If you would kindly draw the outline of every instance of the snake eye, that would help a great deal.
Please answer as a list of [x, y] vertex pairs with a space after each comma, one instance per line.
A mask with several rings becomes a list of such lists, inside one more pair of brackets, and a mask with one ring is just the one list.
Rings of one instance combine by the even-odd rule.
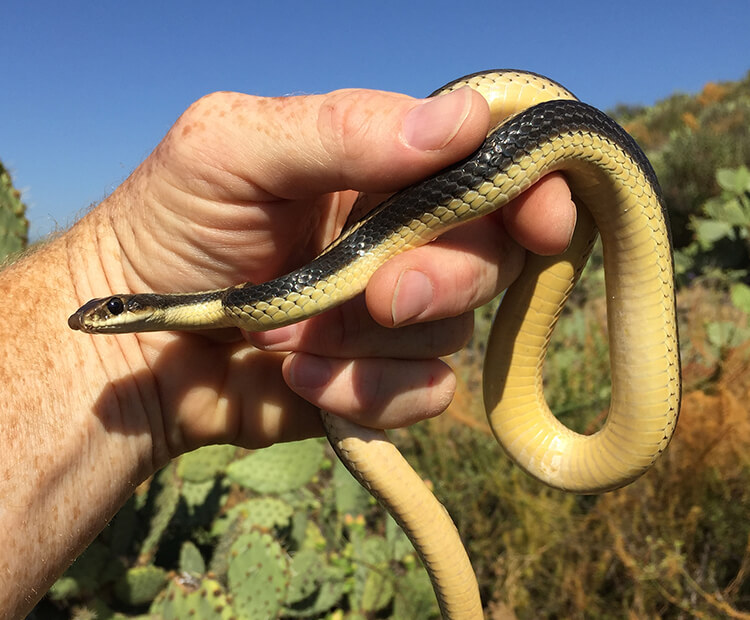
[[118, 297], [113, 297], [107, 301], [106, 306], [108, 311], [113, 315], [117, 315], [121, 314], [124, 310], [124, 305], [122, 299]]

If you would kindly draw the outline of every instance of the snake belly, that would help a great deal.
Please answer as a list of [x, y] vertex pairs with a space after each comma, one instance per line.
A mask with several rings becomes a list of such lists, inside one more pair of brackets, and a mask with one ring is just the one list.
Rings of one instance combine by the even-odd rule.
[[[198, 293], [118, 295], [88, 302], [68, 320], [72, 328], [93, 333], [212, 328], [233, 325], [255, 332], [291, 324], [332, 308], [362, 292], [374, 271], [395, 254], [426, 243], [448, 229], [501, 208], [550, 171], [564, 172], [578, 208], [578, 223], [569, 249], [554, 258], [529, 255], [520, 278], [507, 290], [491, 328], [484, 367], [484, 399], [489, 421], [497, 440], [520, 467], [549, 486], [579, 493], [596, 493], [624, 486], [645, 472], [668, 445], [678, 418], [681, 391], [671, 241], [659, 186], [650, 164], [629, 135], [603, 113], [579, 101], [559, 84], [536, 74], [514, 71], [489, 71], [456, 80], [433, 95], [469, 85], [487, 98], [496, 126], [472, 157], [396, 194], [350, 228], [309, 265], [271, 282]], [[325, 412], [321, 413], [331, 445], [349, 470], [391, 513], [411, 539], [430, 576], [444, 618], [459, 620], [483, 618], [479, 589], [461, 539], [447, 512], [382, 432], [363, 428]], [[542, 366], [553, 328], [590, 252], [597, 230], [602, 238], [606, 284], [612, 394], [608, 417], [600, 430], [589, 437], [577, 434], [560, 423], [548, 408], [543, 392]]]
[[[468, 85], [488, 99], [495, 122], [519, 114], [506, 124], [503, 140], [518, 145], [492, 182], [506, 203], [552, 169], [564, 171], [579, 210], [576, 231], [567, 252], [555, 257], [528, 256], [523, 272], [505, 294], [492, 325], [487, 345], [483, 379], [485, 406], [493, 433], [512, 459], [532, 476], [555, 488], [582, 493], [602, 492], [628, 484], [647, 470], [670, 442], [679, 414], [681, 386], [670, 232], [656, 177], [645, 156], [626, 133], [597, 111], [596, 132], [584, 128], [591, 110], [555, 102], [576, 100], [565, 88], [540, 76], [516, 71], [494, 71], [459, 79], [434, 94]], [[367, 430], [324, 412], [323, 418], [331, 445], [356, 478], [385, 506], [411, 538], [430, 576], [444, 619], [470, 620], [483, 618], [479, 588], [460, 537], [447, 512], [382, 431]], [[542, 367], [554, 326], [584, 266], [599, 228], [603, 241], [612, 377], [612, 399], [606, 423], [594, 436], [583, 436], [568, 429], [551, 413], [543, 393]], [[521, 112], [548, 100], [554, 103], [535, 109], [527, 121]], [[462, 199], [469, 204], [473, 192]]]

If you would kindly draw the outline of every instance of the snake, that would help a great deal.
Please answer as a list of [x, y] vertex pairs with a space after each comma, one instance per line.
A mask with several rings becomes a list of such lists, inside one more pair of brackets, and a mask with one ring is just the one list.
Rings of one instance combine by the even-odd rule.
[[[86, 303], [67, 320], [71, 328], [91, 334], [114, 334], [145, 331], [206, 329], [235, 326], [252, 332], [290, 325], [328, 310], [363, 292], [371, 275], [393, 255], [430, 242], [447, 230], [500, 209], [550, 172], [559, 171], [566, 177], [577, 209], [577, 224], [569, 248], [557, 256], [528, 255], [520, 275], [503, 295], [488, 337], [483, 374], [484, 400], [490, 426], [498, 442], [518, 466], [548, 486], [576, 493], [596, 493], [616, 489], [632, 482], [648, 470], [670, 442], [680, 413], [681, 383], [671, 236], [664, 199], [652, 166], [632, 137], [606, 114], [581, 101], [559, 83], [533, 72], [495, 69], [456, 79], [430, 95], [435, 96], [468, 86], [482, 94], [490, 105], [493, 127], [481, 146], [467, 158], [398, 192], [352, 224], [312, 262], [288, 274], [261, 284], [243, 283], [223, 289], [190, 293], [144, 293], [111, 295]], [[483, 618], [480, 590], [457, 528], [446, 510], [382, 431], [362, 427], [326, 412], [320, 412], [333, 450], [361, 484], [386, 507], [411, 539], [431, 579], [443, 618], [458, 620]], [[556, 418], [545, 401], [542, 369], [553, 329], [599, 234], [602, 241], [612, 390], [608, 414], [598, 431], [585, 436], [571, 430]]]

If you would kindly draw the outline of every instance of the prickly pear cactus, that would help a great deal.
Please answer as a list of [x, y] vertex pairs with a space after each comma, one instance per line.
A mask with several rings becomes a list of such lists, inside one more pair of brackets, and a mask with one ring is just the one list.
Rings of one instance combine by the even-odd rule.
[[439, 618], [440, 614], [432, 586], [426, 571], [419, 568], [406, 571], [404, 575], [399, 577], [394, 602], [392, 620], [411, 620], [415, 618]]
[[282, 443], [257, 451], [229, 465], [226, 471], [228, 476], [233, 482], [262, 494], [269, 493], [278, 494], [300, 488], [312, 480], [318, 472], [324, 457], [324, 444], [318, 438], [290, 443]]
[[224, 534], [232, 524], [239, 523], [241, 530], [246, 531], [254, 527], [264, 530], [268, 530], [285, 527], [289, 524], [294, 512], [294, 508], [286, 502], [280, 499], [272, 497], [259, 497], [243, 501], [229, 509], [219, 518], [215, 522], [211, 531], [212, 535], [219, 536]]
[[365, 538], [353, 539], [353, 558], [356, 567], [355, 571], [356, 583], [350, 598], [353, 607], [365, 612], [376, 612], [386, 607], [391, 601], [394, 595], [394, 581], [389, 565], [389, 547], [387, 541], [378, 535]]
[[181, 513], [179, 516], [184, 527], [189, 527], [209, 524], [215, 516], [216, 511], [221, 503], [224, 490], [221, 483], [211, 480], [200, 482], [192, 482], [185, 480], [179, 483]]
[[332, 480], [335, 496], [335, 503], [337, 511], [340, 517], [346, 515], [357, 516], [365, 513], [374, 501], [371, 495], [365, 491], [352, 475], [338, 459], [334, 464]]
[[390, 558], [395, 561], [408, 563], [415, 560], [416, 553], [411, 542], [397, 523], [390, 515], [386, 515], [385, 520], [385, 537], [389, 547]]
[[286, 609], [286, 614], [290, 616], [298, 616], [302, 617], [317, 616], [339, 604], [343, 598], [348, 587], [347, 581], [348, 573], [343, 567], [327, 565], [318, 569], [323, 573], [322, 577], [323, 581], [320, 588], [315, 595], [307, 609], [298, 610], [296, 614], [290, 609]]
[[114, 592], [118, 599], [129, 606], [136, 606], [151, 603], [164, 585], [168, 576], [165, 569], [152, 565], [134, 567], [128, 570], [115, 584]]
[[178, 476], [184, 480], [195, 483], [207, 482], [223, 471], [232, 459], [237, 450], [234, 446], [226, 445], [209, 445], [182, 455], [179, 459], [177, 469]]
[[349, 575], [347, 570], [328, 563], [328, 559], [324, 553], [311, 549], [303, 549], [293, 556], [290, 566], [291, 579], [287, 593], [283, 615], [285, 617], [318, 617], [338, 603], [342, 598], [347, 587], [346, 581]]
[[179, 568], [181, 572], [194, 576], [200, 576], [206, 572], [206, 567], [205, 562], [200, 551], [194, 543], [190, 541], [185, 541], [181, 547], [179, 559]]
[[239, 537], [231, 547], [230, 560], [227, 578], [233, 608], [240, 617], [247, 620], [261, 620], [277, 617], [285, 600], [289, 582], [289, 570], [287, 558], [280, 545], [269, 534], [255, 530]]
[[290, 564], [290, 570], [291, 578], [285, 602], [288, 605], [294, 605], [311, 596], [318, 588], [323, 575], [320, 568], [326, 564], [326, 558], [319, 553], [311, 549], [306, 549], [296, 553]]
[[114, 557], [109, 548], [98, 541], [94, 541], [84, 552], [68, 569], [64, 574], [52, 587], [49, 592], [49, 597], [53, 600], [63, 600], [70, 597], [78, 597], [87, 593], [96, 592], [98, 588], [115, 580], [122, 573], [124, 569], [118, 558]]
[[[373, 501], [360, 489], [346, 469], [328, 458], [323, 441], [310, 440], [237, 455], [237, 448], [212, 446], [181, 456], [140, 487], [110, 525], [52, 589], [47, 598], [73, 618], [92, 612], [96, 617], [126, 620], [205, 618], [209, 620], [247, 620], [280, 618], [345, 618], [349, 620], [380, 617], [399, 609], [399, 619], [435, 617], [432, 590], [408, 540], [392, 520], [374, 527], [381, 535], [372, 535]], [[419, 586], [419, 597], [410, 591]]]
[[180, 498], [180, 490], [173, 482], [173, 466], [169, 465], [160, 472], [151, 486], [151, 492], [155, 493], [153, 516], [150, 523], [149, 531], [142, 545], [141, 556], [145, 558], [151, 557], [156, 551], [159, 542], [177, 509]]
[[28, 221], [25, 216], [25, 205], [20, 199], [20, 192], [13, 187], [10, 174], [0, 162], [0, 264], [8, 257], [24, 249], [28, 241]]
[[100, 536], [100, 540], [108, 545], [113, 555], [121, 557], [124, 557], [131, 553], [131, 548], [136, 537], [139, 526], [138, 515], [136, 511], [134, 497], [131, 497], [111, 521], [109, 525], [106, 529]]
[[231, 607], [225, 591], [219, 582], [208, 578], [197, 580], [176, 575], [170, 582], [167, 587], [152, 604], [150, 610], [151, 616], [163, 620], [183, 620], [190, 618], [205, 620], [230, 620], [237, 617]]

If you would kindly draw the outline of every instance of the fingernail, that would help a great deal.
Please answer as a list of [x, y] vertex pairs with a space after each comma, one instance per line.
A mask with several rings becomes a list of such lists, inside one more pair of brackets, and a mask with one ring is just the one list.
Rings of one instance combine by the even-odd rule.
[[326, 359], [310, 355], [296, 355], [292, 363], [290, 370], [290, 378], [291, 387], [308, 390], [317, 389], [323, 386], [331, 379], [332, 373], [330, 364]]
[[471, 93], [468, 86], [455, 91], [427, 100], [409, 111], [403, 121], [402, 134], [405, 141], [415, 149], [427, 151], [440, 149], [446, 146], [457, 133], [467, 117], [471, 106]]
[[397, 283], [392, 304], [392, 318], [394, 327], [418, 316], [428, 309], [432, 303], [434, 294], [432, 283], [426, 275], [418, 271], [408, 270], [401, 274]]

